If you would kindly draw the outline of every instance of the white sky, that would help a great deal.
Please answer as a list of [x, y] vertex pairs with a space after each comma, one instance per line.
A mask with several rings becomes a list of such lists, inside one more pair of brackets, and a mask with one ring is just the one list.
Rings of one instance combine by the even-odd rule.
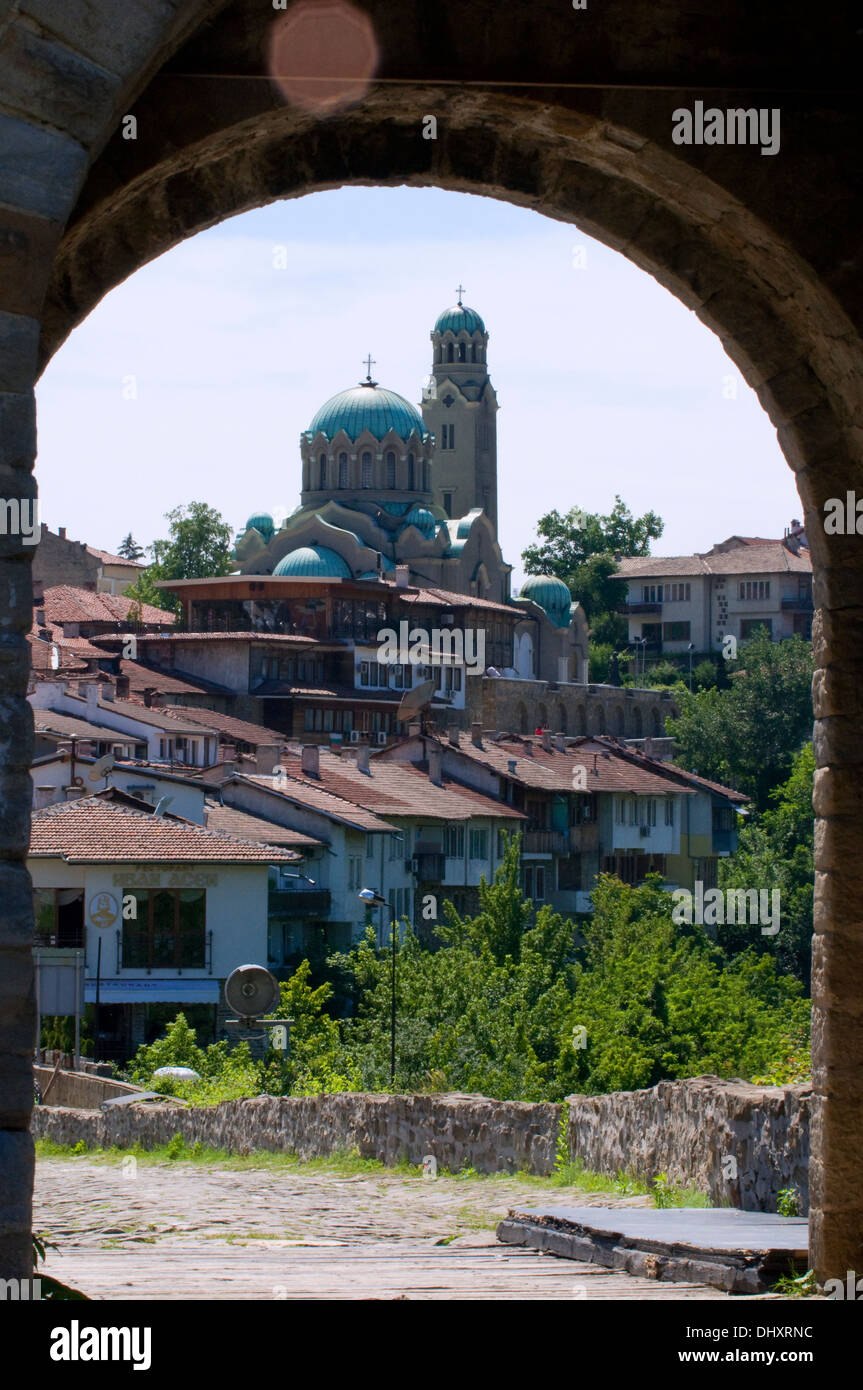
[[[166, 253], [109, 294], [55, 356], [38, 388], [40, 519], [78, 539], [113, 552], [129, 529], [143, 545], [166, 533], [165, 511], [201, 499], [221, 511], [235, 532], [256, 509], [288, 514], [299, 500], [299, 437], [324, 399], [360, 380], [371, 349], [376, 380], [416, 403], [431, 360], [430, 329], [460, 282], [489, 329], [489, 369], [501, 406], [498, 418], [500, 541], [520, 577], [520, 551], [534, 539], [536, 519], [551, 508], [607, 512], [618, 492], [636, 515], [653, 508], [667, 523], [657, 554], [692, 553], [734, 533], [777, 537], [802, 507], [767, 416], [711, 332], [649, 276], [573, 227], [494, 200], [433, 189], [347, 188], [272, 205], [230, 220]], [[288, 269], [275, 269], [275, 247], [287, 247]], [[124, 384], [134, 376], [137, 399], [124, 399]], [[728, 377], [736, 381], [736, 400], [723, 397]], [[574, 269], [573, 248], [582, 248], [586, 265]]]

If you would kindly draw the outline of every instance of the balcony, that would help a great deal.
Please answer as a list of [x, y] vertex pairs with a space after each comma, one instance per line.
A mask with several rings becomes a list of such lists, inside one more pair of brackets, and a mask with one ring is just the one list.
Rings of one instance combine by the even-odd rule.
[[441, 883], [445, 875], [445, 868], [446, 860], [444, 854], [438, 849], [434, 849], [418, 846], [413, 857], [413, 871], [419, 881]]
[[812, 613], [814, 609], [813, 595], [810, 593], [789, 597], [783, 597], [781, 600], [781, 609], [785, 612], [791, 612]]
[[540, 854], [565, 856], [570, 853], [569, 837], [567, 833], [548, 829], [528, 829], [523, 833], [522, 854]]
[[660, 614], [662, 610], [662, 604], [659, 602], [637, 602], [635, 603], [627, 603], [622, 606], [621, 612], [625, 615]]
[[268, 910], [270, 915], [281, 915], [301, 917], [308, 916], [322, 917], [329, 914], [331, 903], [331, 894], [329, 890], [309, 887], [288, 888], [270, 888], [268, 899]]

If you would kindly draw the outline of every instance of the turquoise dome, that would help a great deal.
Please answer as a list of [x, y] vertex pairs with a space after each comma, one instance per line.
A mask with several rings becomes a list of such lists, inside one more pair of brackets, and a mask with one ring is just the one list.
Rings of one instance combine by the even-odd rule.
[[321, 407], [312, 420], [308, 433], [312, 437], [321, 431], [331, 440], [342, 429], [353, 442], [367, 429], [377, 440], [382, 440], [390, 430], [394, 430], [406, 442], [414, 432], [423, 438], [426, 433], [424, 422], [417, 408], [404, 398], [396, 393], [372, 384], [363, 384], [338, 393]]
[[551, 621], [558, 627], [566, 627], [570, 626], [572, 598], [568, 586], [556, 576], [534, 575], [527, 578], [521, 588], [519, 597], [530, 600], [543, 608]]
[[485, 333], [486, 331], [483, 319], [475, 310], [463, 305], [457, 305], [446, 310], [438, 317], [433, 332], [442, 334], [448, 330], [457, 333], [461, 331]]
[[351, 571], [345, 560], [331, 549], [317, 545], [298, 548], [290, 552], [281, 559], [273, 571], [274, 576], [328, 577], [351, 578]]
[[273, 517], [269, 514], [264, 512], [251, 515], [246, 523], [246, 530], [256, 529], [266, 541], [269, 541], [275, 533], [275, 526]]
[[404, 522], [405, 526], [412, 525], [425, 537], [430, 539], [434, 538], [436, 527], [436, 522], [432, 513], [424, 507], [416, 506], [409, 511]]

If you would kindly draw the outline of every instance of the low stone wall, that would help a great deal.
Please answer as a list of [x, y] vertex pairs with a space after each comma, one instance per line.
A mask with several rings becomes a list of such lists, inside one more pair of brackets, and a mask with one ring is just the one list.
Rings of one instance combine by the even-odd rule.
[[60, 1070], [55, 1073], [53, 1067], [34, 1066], [34, 1077], [43, 1095], [47, 1095], [46, 1108], [59, 1107], [98, 1111], [105, 1100], [136, 1093], [142, 1088], [125, 1083], [80, 1072]]
[[809, 1122], [811, 1086], [765, 1087], [708, 1076], [676, 1082], [663, 1082], [648, 1090], [569, 1098], [569, 1147], [572, 1158], [580, 1158], [586, 1168], [609, 1175], [622, 1171], [647, 1179], [664, 1172], [670, 1180], [707, 1192], [714, 1205], [729, 1205], [752, 1211], [775, 1211], [778, 1191], [791, 1186], [798, 1191], [800, 1215], [808, 1211]]
[[309, 1097], [265, 1097], [224, 1103], [215, 1107], [187, 1109], [159, 1104], [113, 1107], [106, 1112], [90, 1114], [51, 1105], [35, 1107], [31, 1126], [34, 1137], [72, 1145], [83, 1139], [87, 1147], [128, 1147], [139, 1142], [145, 1149], [168, 1142], [177, 1132], [187, 1141], [239, 1152], [256, 1150], [291, 1151], [306, 1159], [356, 1148], [361, 1155], [392, 1165], [403, 1159], [417, 1165], [430, 1155], [442, 1166], [455, 1171], [468, 1166], [482, 1173], [525, 1170], [542, 1175], [553, 1171], [561, 1110], [560, 1105], [502, 1102], [471, 1095], [398, 1095], [344, 1093]]
[[[83, 1139], [87, 1147], [154, 1147], [181, 1133], [186, 1141], [237, 1152], [288, 1151], [307, 1159], [356, 1148], [360, 1154], [391, 1165], [403, 1159], [417, 1165], [431, 1155], [441, 1167], [455, 1171], [470, 1166], [483, 1173], [525, 1170], [542, 1176], [553, 1171], [562, 1106], [503, 1102], [469, 1094], [401, 1095], [343, 1093], [308, 1097], [258, 1097], [201, 1109], [159, 1104], [112, 1107], [104, 1113], [48, 1105], [35, 1107], [32, 1134], [70, 1145]], [[748, 1210], [775, 1211], [778, 1191], [793, 1186], [799, 1193], [801, 1215], [808, 1209], [808, 1087], [765, 1088], [707, 1077], [661, 1084], [647, 1091], [569, 1097], [569, 1151], [588, 1169], [613, 1176], [622, 1171], [647, 1179], [664, 1172], [671, 1181], [706, 1191], [715, 1205], [731, 1205]]]

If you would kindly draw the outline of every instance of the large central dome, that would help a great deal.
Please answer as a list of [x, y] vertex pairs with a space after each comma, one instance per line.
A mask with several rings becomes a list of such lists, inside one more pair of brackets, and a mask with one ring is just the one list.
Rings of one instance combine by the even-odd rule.
[[426, 435], [425, 425], [418, 409], [399, 394], [373, 384], [362, 384], [336, 394], [320, 408], [312, 420], [308, 433], [312, 437], [322, 431], [330, 440], [342, 430], [354, 442], [364, 431], [369, 431], [377, 440], [381, 440], [393, 429], [406, 442], [414, 432], [422, 438]]

